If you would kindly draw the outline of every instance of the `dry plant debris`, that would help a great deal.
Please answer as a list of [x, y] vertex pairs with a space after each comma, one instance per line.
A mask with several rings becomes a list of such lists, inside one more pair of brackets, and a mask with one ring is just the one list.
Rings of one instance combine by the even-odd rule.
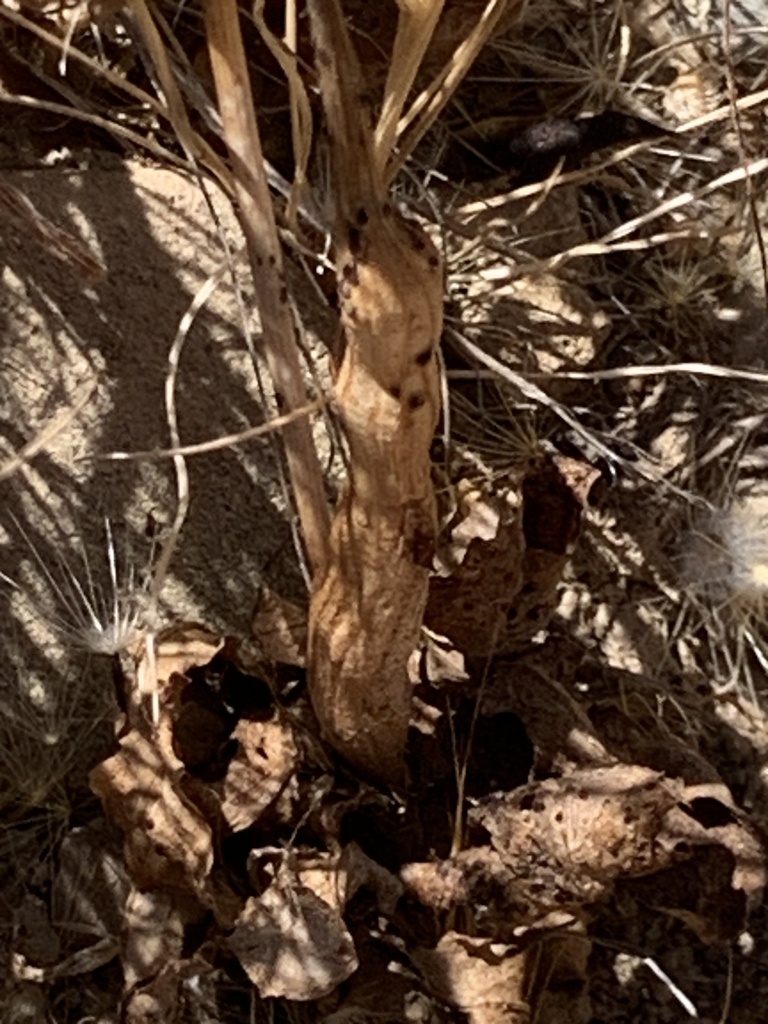
[[[199, 182], [211, 212], [226, 208], [243, 237], [221, 235], [221, 260], [186, 305], [164, 367], [165, 408], [145, 449], [114, 436], [115, 495], [141, 492], [135, 480], [172, 459], [177, 504], [142, 517], [161, 548], [138, 587], [117, 573], [111, 538], [104, 581], [86, 557], [83, 576], [47, 542], [34, 514], [58, 473], [75, 491], [49, 510], [68, 524], [89, 507], [102, 463], [71, 464], [87, 408], [109, 379], [118, 402], [122, 352], [92, 360], [77, 384], [19, 401], [19, 366], [37, 359], [27, 335], [0, 351], [15, 407], [0, 436], [9, 517], [0, 516], [3, 579], [20, 580], [8, 605], [14, 640], [0, 666], [0, 892], [11, 926], [0, 929], [0, 1008], [7, 1019], [204, 1023], [286, 1018], [349, 1024], [386, 1021], [663, 1022], [689, 1017], [754, 1024], [763, 1019], [760, 962], [765, 941], [766, 719], [765, 375], [765, 57], [768, 35], [752, 3], [629, 6], [616, 0], [431, 0], [226, 3], [46, 3], [1, 0], [0, 99], [11, 127], [0, 127], [0, 165], [79, 174], [77, 189], [53, 209], [26, 179], [0, 180], [0, 215], [11, 229], [3, 257], [34, 315], [62, 316], [58, 363], [91, 341], [65, 332], [91, 304], [112, 331], [110, 246], [88, 221], [88, 161], [125, 147]], [[234, 609], [227, 635], [187, 620], [164, 622], [163, 594], [182, 558], [190, 504], [223, 496], [229, 481], [212, 470], [202, 487], [190, 464], [280, 431], [290, 487], [281, 494], [252, 472], [247, 483], [292, 522], [306, 593], [265, 568], [247, 595], [207, 563], [195, 583], [218, 586]], [[192, 374], [193, 324], [213, 293], [231, 287], [239, 319], [227, 326], [249, 350], [264, 422], [243, 406], [215, 443], [186, 443], [194, 405], [219, 356], [211, 343]], [[130, 630], [82, 629], [78, 650], [40, 614], [46, 589], [69, 608], [130, 609]], [[50, 643], [79, 682], [59, 689]], [[249, 320], [242, 275], [250, 274], [259, 334]], [[262, 527], [253, 511], [241, 546]], [[236, 406], [229, 380], [217, 401]], [[22, 555], [10, 523], [28, 540]]]

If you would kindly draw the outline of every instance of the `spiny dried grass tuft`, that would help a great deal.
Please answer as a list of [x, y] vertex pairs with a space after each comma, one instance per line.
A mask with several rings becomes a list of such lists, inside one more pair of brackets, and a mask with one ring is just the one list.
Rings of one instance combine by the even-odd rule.
[[104, 519], [104, 546], [97, 558], [92, 554], [82, 536], [58, 537], [54, 542], [51, 555], [44, 555], [24, 527], [16, 520], [16, 528], [30, 554], [21, 579], [12, 579], [0, 572], [0, 579], [16, 593], [40, 624], [57, 636], [65, 649], [99, 655], [115, 655], [132, 647], [139, 639], [146, 625], [145, 617], [148, 612], [151, 580], [151, 557], [143, 567], [135, 565], [127, 549], [120, 550], [116, 542], [111, 521]]

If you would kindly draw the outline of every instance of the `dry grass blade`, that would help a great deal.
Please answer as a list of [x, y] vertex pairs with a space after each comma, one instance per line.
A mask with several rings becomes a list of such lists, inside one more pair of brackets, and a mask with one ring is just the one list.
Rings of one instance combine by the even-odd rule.
[[286, 218], [289, 225], [296, 231], [296, 213], [307, 186], [307, 169], [311, 152], [312, 134], [312, 113], [306, 88], [298, 68], [297, 47], [297, 28], [295, 2], [291, 0], [286, 4], [286, 25], [285, 40], [281, 41], [268, 27], [263, 15], [265, 0], [258, 0], [254, 7], [254, 18], [264, 41], [279, 64], [288, 83], [291, 118], [291, 135], [295, 166], [294, 177], [288, 200]]
[[313, 0], [310, 7], [321, 93], [330, 137], [337, 214], [334, 241], [341, 314], [347, 344], [334, 394], [349, 446], [349, 483], [333, 521], [329, 562], [318, 577], [310, 608], [309, 675], [311, 697], [326, 736], [343, 755], [365, 773], [396, 782], [402, 781], [404, 751], [411, 709], [411, 689], [406, 663], [417, 642], [427, 595], [428, 571], [436, 530], [436, 509], [429, 468], [429, 448], [439, 415], [440, 389], [437, 355], [442, 323], [443, 288], [440, 258], [430, 240], [415, 224], [405, 221], [387, 200], [385, 184], [375, 168], [373, 131], [367, 112], [360, 107], [361, 83], [358, 63], [338, 0]]
[[624, 379], [630, 377], [648, 377], [681, 374], [708, 376], [724, 379], [739, 380], [768, 385], [768, 371], [748, 370], [697, 362], [686, 362], [676, 364], [627, 366], [595, 371], [570, 371], [553, 374], [525, 374], [528, 379], [539, 377], [549, 379], [592, 380], [591, 381]]
[[736, 99], [734, 103], [719, 107], [688, 122], [677, 129], [680, 133], [692, 131], [724, 120], [732, 115], [734, 111], [741, 112], [768, 103], [768, 89], [762, 89]]
[[[283, 258], [264, 163], [235, 0], [208, 0], [206, 7], [206, 33], [224, 132], [232, 163], [241, 224], [246, 238], [261, 319], [266, 357], [282, 411], [291, 411], [306, 405], [307, 401], [295, 339], [295, 327], [283, 271]], [[289, 471], [310, 562], [316, 568], [325, 563], [328, 542], [329, 518], [321, 470], [308, 422], [303, 418], [286, 426], [283, 434]]]
[[[727, 172], [697, 188], [676, 194], [648, 211], [624, 222], [596, 240], [572, 246], [547, 259], [522, 262], [516, 269], [510, 269], [504, 276], [509, 279], [534, 273], [558, 271], [574, 259], [622, 251], [639, 251], [663, 245], [671, 241], [711, 237], [713, 230], [688, 227], [680, 230], [660, 232], [645, 238], [633, 239], [627, 237], [651, 222], [701, 200], [723, 188], [749, 180], [768, 170], [768, 158], [760, 157]], [[541, 191], [544, 183], [537, 183], [491, 199], [469, 204], [460, 212], [468, 214], [476, 214]], [[563, 175], [558, 184], [583, 178], [587, 172], [580, 171], [570, 175]], [[641, 147], [633, 147], [618, 156], [624, 156]]]
[[13, 455], [0, 465], [0, 481], [4, 480], [30, 461], [33, 457], [48, 446], [84, 408], [94, 393], [97, 385], [97, 381], [89, 381], [79, 389], [70, 405], [58, 412], [46, 426], [19, 451]]
[[231, 195], [233, 190], [232, 176], [225, 164], [206, 141], [192, 128], [181, 93], [172, 72], [166, 51], [154, 21], [144, 0], [132, 0], [131, 7], [139, 29], [151, 57], [165, 101], [168, 116], [180, 143], [193, 161], [198, 160], [214, 174], [224, 191]]
[[31, 96], [7, 93], [0, 89], [0, 102], [49, 112], [59, 115], [69, 120], [77, 120], [105, 130], [118, 138], [123, 139], [135, 146], [139, 151], [144, 150], [151, 154], [157, 159], [169, 165], [194, 173], [195, 169], [189, 162], [152, 139], [137, 132], [112, 119], [85, 111], [81, 111], [61, 103], [43, 100]]
[[[517, 187], [511, 191], [465, 203], [457, 208], [456, 215], [460, 217], [478, 217], [523, 199], [540, 196], [544, 192], [549, 193], [556, 186], [584, 184], [592, 180], [601, 172], [622, 162], [626, 159], [653, 146], [654, 141], [645, 141], [624, 147], [609, 157], [587, 168], [582, 168], [553, 175], [543, 181], [539, 181]], [[469, 220], [464, 227], [465, 231], [476, 230], [478, 226], [476, 221]]]
[[90, 57], [63, 39], [39, 25], [19, 12], [10, 9], [7, 5], [0, 6], [0, 16], [13, 24], [30, 32], [47, 45], [66, 54], [67, 58], [72, 58], [81, 64], [98, 78], [103, 78], [119, 91], [125, 93], [147, 108], [162, 116], [168, 116], [162, 104], [147, 92], [131, 83], [125, 76]]
[[581, 424], [577, 418], [561, 403], [552, 398], [526, 377], [497, 360], [452, 327], [449, 331], [451, 339], [471, 357], [491, 370], [494, 376], [511, 384], [527, 398], [549, 409], [599, 453], [612, 464], [622, 464], [626, 461], [622, 459]]
[[[256, 438], [263, 437], [272, 432], [282, 429], [300, 419], [320, 410], [328, 403], [324, 397], [310, 402], [305, 406], [284, 415], [276, 417], [263, 424], [245, 429], [236, 433], [216, 438], [209, 441], [158, 450], [149, 450], [133, 452], [113, 452], [103, 457], [107, 461], [148, 461], [194, 455], [230, 448]], [[0, 480], [4, 469], [0, 468]]]
[[382, 107], [375, 135], [375, 147], [378, 172], [382, 174], [394, 146], [400, 118], [406, 101], [444, 5], [444, 0], [399, 0], [399, 12], [397, 30], [393, 51], [389, 66]]
[[418, 143], [428, 131], [451, 98], [482, 48], [491, 36], [497, 24], [511, 2], [519, 4], [521, 0], [490, 0], [470, 35], [459, 46], [449, 62], [426, 89], [418, 96], [398, 126], [398, 152], [389, 162], [387, 170], [387, 180], [392, 181], [400, 171]]
[[630, 235], [640, 227], [660, 217], [705, 197], [728, 185], [743, 182], [768, 170], [768, 158], [762, 157], [735, 168], [716, 178], [697, 189], [686, 191], [672, 197], [646, 213], [625, 222], [619, 227], [607, 233], [600, 241], [605, 244]]
[[44, 250], [79, 273], [87, 284], [93, 284], [102, 279], [106, 273], [106, 268], [90, 254], [83, 243], [71, 233], [54, 224], [40, 213], [24, 193], [9, 183], [0, 182], [0, 218], [4, 218], [23, 233], [25, 240], [33, 238], [40, 243]]

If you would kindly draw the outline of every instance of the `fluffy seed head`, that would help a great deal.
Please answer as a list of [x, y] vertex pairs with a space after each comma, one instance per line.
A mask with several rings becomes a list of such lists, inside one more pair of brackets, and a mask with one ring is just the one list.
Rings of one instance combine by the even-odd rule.
[[694, 534], [686, 559], [685, 575], [690, 586], [702, 596], [721, 606], [730, 605], [742, 613], [762, 617], [768, 605], [768, 496], [750, 496], [736, 501], [726, 510], [710, 512], [703, 527]]

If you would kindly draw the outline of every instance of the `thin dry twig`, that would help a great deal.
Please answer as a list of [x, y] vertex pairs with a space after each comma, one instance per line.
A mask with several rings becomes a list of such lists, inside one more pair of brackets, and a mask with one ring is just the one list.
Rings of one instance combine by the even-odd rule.
[[21, 190], [6, 182], [0, 182], [0, 218], [5, 218], [16, 228], [22, 232], [25, 240], [32, 238], [39, 242], [45, 251], [80, 274], [87, 284], [94, 284], [103, 278], [107, 271], [103, 264], [91, 255], [84, 243], [72, 233], [51, 222], [47, 217], [43, 216], [31, 201]]
[[120, 91], [126, 93], [143, 106], [161, 116], [168, 117], [166, 110], [161, 102], [144, 90], [130, 82], [125, 76], [102, 63], [90, 57], [77, 47], [39, 25], [19, 12], [15, 11], [4, 4], [0, 6], [0, 17], [30, 32], [53, 49], [74, 59], [95, 75], [104, 79]]
[[493, 357], [454, 328], [449, 328], [446, 332], [454, 342], [476, 361], [486, 366], [496, 378], [502, 379], [513, 385], [527, 398], [549, 409], [581, 437], [611, 464], [622, 464], [626, 462], [580, 423], [571, 411], [530, 381], [528, 377], [516, 371]]
[[[679, 238], [690, 238], [701, 237], [701, 233], [694, 228], [685, 229], [682, 234], [665, 232], [642, 239], [622, 241], [642, 227], [659, 218], [700, 200], [722, 188], [761, 174], [768, 170], [768, 157], [761, 157], [727, 172], [697, 188], [676, 194], [648, 211], [624, 222], [595, 241], [578, 244], [547, 259], [521, 263], [509, 276], [523, 276], [528, 274], [558, 270], [576, 258], [624, 250], [641, 250]], [[712, 235], [708, 230], [704, 237]]]
[[263, 424], [207, 441], [164, 449], [154, 449], [134, 452], [118, 451], [90, 458], [112, 461], [154, 461], [181, 456], [191, 456], [233, 447], [282, 429], [294, 422], [324, 408], [330, 400], [323, 396], [308, 403], [303, 407], [281, 416], [275, 417]]
[[81, 121], [107, 131], [119, 138], [127, 141], [139, 149], [150, 153], [160, 161], [187, 171], [195, 173], [195, 169], [191, 162], [167, 149], [150, 137], [146, 137], [115, 120], [59, 103], [21, 94], [12, 94], [0, 89], [0, 103], [10, 104], [53, 113], [68, 119]]
[[551, 374], [530, 373], [523, 375], [529, 379], [547, 379], [552, 380], [561, 379], [584, 380], [611, 380], [632, 377], [647, 377], [680, 374], [687, 374], [745, 381], [768, 385], [768, 371], [747, 370], [698, 362], [682, 362], [677, 364], [628, 366], [595, 371], [563, 371]]
[[21, 450], [17, 452], [0, 465], [0, 481], [9, 477], [51, 444], [53, 440], [63, 432], [69, 424], [82, 410], [90, 400], [97, 386], [96, 380], [85, 383], [76, 393], [73, 404], [60, 411]]

